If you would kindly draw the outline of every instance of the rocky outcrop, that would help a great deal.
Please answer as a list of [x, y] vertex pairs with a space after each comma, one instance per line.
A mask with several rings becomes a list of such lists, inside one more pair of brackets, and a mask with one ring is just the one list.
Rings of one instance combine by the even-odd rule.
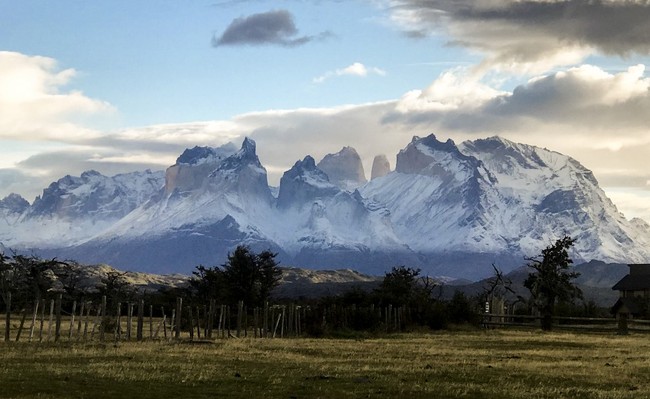
[[199, 189], [205, 184], [207, 176], [214, 171], [223, 160], [237, 152], [237, 149], [232, 142], [217, 148], [207, 147], [195, 147], [191, 149], [186, 149], [178, 158], [175, 165], [171, 166], [166, 170], [165, 179], [165, 187], [164, 191], [165, 195], [169, 195], [175, 192], [182, 194], [182, 193]]
[[325, 172], [329, 178], [329, 181], [333, 184], [344, 190], [351, 191], [359, 187], [367, 182], [363, 166], [360, 157], [355, 149], [351, 147], [345, 147], [337, 153], [327, 155], [317, 164], [318, 168]]
[[371, 180], [387, 175], [390, 171], [390, 163], [386, 155], [381, 154], [374, 157], [371, 173]]

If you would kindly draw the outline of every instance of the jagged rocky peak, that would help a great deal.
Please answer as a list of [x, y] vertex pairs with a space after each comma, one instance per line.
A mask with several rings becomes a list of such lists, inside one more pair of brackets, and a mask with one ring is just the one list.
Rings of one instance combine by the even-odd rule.
[[297, 161], [290, 170], [286, 171], [281, 178], [277, 205], [281, 208], [288, 208], [294, 204], [301, 205], [307, 202], [320, 198], [333, 195], [340, 191], [339, 188], [331, 183], [327, 174], [316, 165], [314, 158], [308, 155], [302, 160]]
[[260, 168], [266, 173], [265, 169], [262, 166], [256, 153], [256, 145], [255, 141], [247, 137], [243, 141], [240, 150], [226, 158], [219, 166], [218, 170], [223, 171], [230, 171], [241, 170], [241, 168], [249, 166]]
[[30, 205], [28, 201], [18, 194], [12, 193], [0, 200], [0, 209], [13, 213], [19, 214], [25, 211]]
[[168, 168], [165, 175], [165, 187], [164, 192], [168, 195], [175, 191], [185, 192], [200, 188], [210, 173], [215, 170], [220, 163], [225, 159], [237, 153], [237, 147], [232, 143], [228, 143], [216, 148], [212, 147], [202, 147], [196, 146], [190, 149], [186, 149], [178, 158], [175, 165]]
[[515, 167], [520, 167], [524, 169], [535, 169], [544, 168], [548, 166], [544, 161], [537, 153], [537, 147], [513, 142], [501, 137], [495, 136], [484, 139], [479, 139], [472, 141], [464, 141], [459, 147], [463, 153], [470, 154], [489, 164], [493, 171], [506, 173], [510, 171]]
[[256, 144], [254, 140], [247, 137], [243, 141], [240, 150], [223, 160], [213, 172], [209, 176], [210, 189], [214, 192], [226, 191], [237, 192], [243, 198], [248, 197], [261, 199], [267, 204], [271, 203], [273, 199], [268, 183], [266, 170], [260, 161], [256, 153]]
[[204, 146], [196, 146], [190, 149], [186, 149], [177, 159], [176, 164], [196, 165], [201, 163], [219, 161], [237, 152], [237, 147], [231, 142], [228, 143], [216, 148]]
[[491, 172], [499, 176], [508, 176], [510, 179], [515, 176], [532, 180], [563, 180], [568, 183], [570, 181], [587, 181], [594, 186], [598, 186], [598, 182], [591, 171], [574, 159], [564, 154], [531, 145], [516, 143], [503, 138], [495, 136], [489, 138], [463, 142], [459, 147], [462, 152], [481, 160]]
[[[435, 136], [432, 134], [423, 138], [415, 136], [407, 147], [398, 153], [397, 158], [396, 171], [401, 173], [440, 177], [444, 179], [449, 178], [465, 179], [474, 174], [477, 169], [481, 166], [481, 162], [473, 156], [469, 156], [462, 154], [454, 142], [450, 138], [445, 142], [438, 141]], [[458, 175], [460, 172], [463, 176]]]
[[382, 177], [390, 173], [390, 162], [385, 154], [381, 154], [374, 157], [371, 174], [371, 180], [377, 178]]
[[[213, 197], [217, 196], [221, 197], [230, 195], [231, 201], [250, 202], [261, 200], [265, 205], [270, 205], [274, 199], [268, 185], [266, 169], [262, 165], [256, 153], [256, 143], [251, 139], [246, 137], [238, 150], [230, 143], [217, 148], [198, 147], [187, 151], [178, 160], [192, 162], [186, 163], [179, 162], [167, 169], [165, 186], [163, 198], [171, 199], [175, 201], [184, 198], [208, 195]], [[198, 158], [190, 157], [197, 154]], [[231, 203], [227, 199], [224, 203]]]
[[367, 182], [364, 170], [360, 156], [354, 148], [345, 146], [338, 153], [332, 154], [328, 154], [319, 162], [317, 166], [328, 175], [330, 182], [336, 185], [343, 190], [352, 191]]

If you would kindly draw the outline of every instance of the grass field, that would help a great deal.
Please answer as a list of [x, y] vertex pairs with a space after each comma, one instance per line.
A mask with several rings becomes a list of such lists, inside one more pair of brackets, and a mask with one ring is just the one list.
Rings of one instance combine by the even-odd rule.
[[359, 340], [303, 339], [228, 339], [206, 344], [144, 342], [113, 344], [83, 343], [0, 343], [0, 397], [5, 398], [248, 398], [555, 398], [650, 398], [650, 339], [647, 335], [625, 336], [492, 330], [397, 335], [384, 338]]

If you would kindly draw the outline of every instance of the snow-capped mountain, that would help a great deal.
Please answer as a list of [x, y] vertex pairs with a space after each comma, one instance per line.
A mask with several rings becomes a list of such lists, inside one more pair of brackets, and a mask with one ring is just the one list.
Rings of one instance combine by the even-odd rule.
[[358, 191], [350, 192], [340, 188], [330, 182], [327, 174], [316, 166], [314, 160], [310, 155], [297, 162], [284, 174], [281, 180], [277, 205], [282, 223], [282, 231], [276, 241], [293, 256], [293, 261], [297, 264], [309, 264], [315, 267], [323, 267], [335, 264], [354, 264], [357, 270], [372, 271], [375, 264], [398, 264], [401, 258], [403, 262], [420, 262], [415, 255], [394, 233], [388, 211], [380, 205], [364, 199]]
[[[576, 239], [573, 256], [577, 261], [604, 260], [612, 262], [625, 259], [630, 262], [645, 263], [650, 259], [650, 236], [643, 228], [644, 223], [629, 221], [622, 215], [600, 187], [592, 172], [570, 157], [556, 152], [528, 145], [519, 144], [497, 137], [461, 143], [460, 150], [481, 160], [496, 178], [495, 188], [502, 194], [505, 203], [518, 211], [510, 219], [511, 232], [507, 237], [509, 242], [517, 246], [522, 253], [538, 253], [549, 242], [557, 238], [561, 234], [567, 234]], [[504, 209], [499, 214], [506, 214]]]
[[398, 154], [395, 171], [391, 172], [385, 156], [379, 159], [378, 171], [367, 183], [357, 151], [349, 147], [325, 157], [318, 165], [310, 155], [298, 161], [283, 176], [278, 190], [269, 189], [266, 171], [256, 154], [256, 142], [245, 138], [239, 151], [232, 143], [218, 148], [196, 147], [186, 150], [166, 172], [145, 172], [107, 177], [91, 171], [76, 177], [67, 176], [52, 184], [30, 205], [17, 195], [0, 200], [0, 241], [8, 248], [35, 250], [40, 254], [92, 263], [106, 262], [121, 268], [159, 273], [190, 272], [196, 265], [219, 265], [238, 244], [247, 244], [255, 250], [272, 249], [283, 264], [312, 268], [350, 268], [376, 275], [398, 265], [421, 267], [425, 273], [474, 279], [490, 275], [493, 263], [506, 271], [525, 264], [524, 257], [534, 256], [565, 233], [577, 239], [574, 255], [575, 261], [646, 262], [650, 260], [650, 226], [642, 220], [627, 220], [604, 194], [592, 173], [573, 159], [559, 153], [498, 138], [470, 141], [457, 145], [452, 141], [440, 142], [432, 135], [422, 138], [416, 137]]
[[254, 141], [245, 139], [239, 151], [230, 144], [218, 148], [198, 147], [185, 151], [165, 173], [165, 185], [158, 194], [123, 218], [87, 241], [68, 249], [71, 257], [94, 262], [98, 260], [125, 268], [157, 272], [189, 271], [198, 264], [211, 265], [223, 261], [227, 252], [239, 244], [247, 244], [257, 250], [270, 248], [275, 251], [283, 251], [261, 233], [258, 225], [274, 224], [270, 220], [275, 201], [268, 186], [266, 171], [259, 161]]
[[26, 208], [21, 200], [13, 196], [6, 197], [3, 203], [10, 199], [14, 210], [13, 215], [5, 216], [5, 225], [0, 227], [0, 239], [5, 246], [14, 247], [57, 248], [86, 240], [96, 233], [100, 232], [114, 224], [153, 196], [161, 189], [163, 182], [163, 175], [161, 171], [153, 172], [149, 170], [107, 177], [93, 170], [82, 173], [81, 177], [66, 176], [53, 183]]
[[[0, 201], [0, 232], [8, 231], [12, 230], [11, 226], [15, 226], [18, 220], [24, 212], [28, 210], [30, 205], [23, 197], [17, 194], [11, 194], [1, 200]], [[0, 251], [4, 252], [4, 248], [1, 241], [0, 244]]]

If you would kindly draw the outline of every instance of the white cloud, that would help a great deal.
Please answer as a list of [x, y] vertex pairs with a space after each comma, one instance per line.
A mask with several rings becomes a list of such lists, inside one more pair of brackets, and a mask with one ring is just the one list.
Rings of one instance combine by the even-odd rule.
[[100, 133], [84, 125], [83, 121], [89, 117], [102, 116], [113, 113], [114, 109], [108, 103], [87, 97], [82, 92], [71, 90], [64, 90], [76, 73], [74, 69], [59, 70], [56, 61], [50, 58], [3, 51], [0, 55], [0, 138], [31, 141], [48, 140], [71, 142], [99, 136]]
[[481, 82], [477, 75], [469, 74], [463, 69], [456, 69], [441, 74], [433, 83], [423, 90], [414, 90], [407, 93], [403, 96], [396, 107], [397, 111], [407, 113], [414, 111], [448, 111], [460, 109], [468, 110], [479, 106], [488, 101], [506, 93], [495, 89]]
[[382, 76], [386, 76], [386, 71], [379, 68], [373, 67], [366, 67], [363, 63], [356, 62], [346, 67], [332, 71], [329, 71], [318, 77], [313, 79], [313, 83], [322, 83], [327, 80], [334, 77], [346, 76], [350, 76], [365, 77], [371, 74]]

